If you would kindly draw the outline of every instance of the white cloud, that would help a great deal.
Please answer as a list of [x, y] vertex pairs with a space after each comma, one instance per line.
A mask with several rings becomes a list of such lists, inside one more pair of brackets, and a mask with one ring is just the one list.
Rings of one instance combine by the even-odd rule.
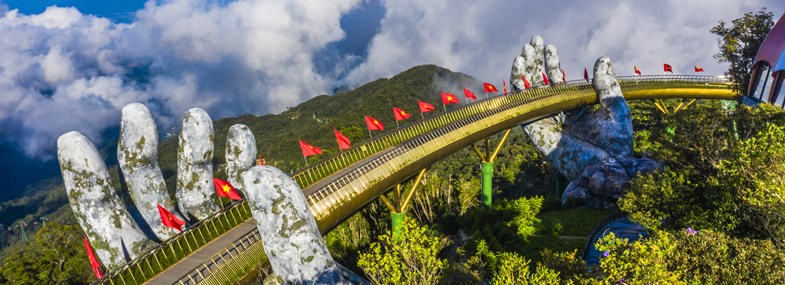
[[55, 138], [64, 132], [75, 130], [83, 132], [94, 140], [99, 140], [102, 131], [119, 123], [120, 109], [129, 102], [149, 103], [158, 121], [168, 127], [178, 124], [182, 113], [190, 107], [204, 107], [214, 118], [251, 113], [261, 114], [279, 111], [317, 95], [327, 93], [330, 83], [315, 71], [313, 55], [328, 44], [341, 39], [345, 35], [339, 24], [342, 15], [359, 5], [359, 0], [331, 1], [235, 1], [221, 4], [207, 0], [173, 0], [161, 2], [149, 1], [130, 24], [116, 24], [107, 19], [83, 14], [73, 8], [49, 7], [39, 15], [24, 15], [0, 6], [0, 75], [0, 138], [16, 140], [28, 155], [45, 157], [53, 155]]
[[[55, 138], [66, 131], [78, 130], [97, 140], [104, 129], [118, 125], [121, 106], [131, 102], [147, 102], [162, 128], [177, 126], [182, 112], [192, 107], [203, 107], [215, 118], [251, 113], [260, 114], [280, 111], [320, 94], [328, 94], [336, 79], [316, 72], [314, 57], [329, 44], [345, 37], [340, 25], [341, 17], [358, 6], [363, 0], [327, 1], [292, 0], [288, 1], [260, 0], [221, 1], [203, 0], [148, 1], [129, 24], [116, 24], [107, 19], [83, 14], [75, 9], [51, 7], [39, 15], [24, 15], [0, 5], [0, 140], [12, 139], [20, 143], [29, 155], [43, 157], [53, 154]], [[349, 72], [348, 82], [359, 84], [381, 77], [388, 77], [415, 65], [432, 63], [495, 83], [507, 78], [513, 59], [533, 34], [541, 34], [546, 42], [557, 45], [568, 78], [576, 78], [600, 56], [607, 55], [613, 59], [619, 74], [630, 74], [634, 63], [646, 73], [659, 73], [663, 62], [671, 63], [678, 72], [689, 72], [693, 64], [703, 65], [707, 74], [717, 74], [726, 69], [711, 57], [716, 51], [716, 37], [708, 31], [721, 19], [732, 19], [767, 5], [778, 18], [785, 9], [784, 4], [770, 0], [621, 1], [617, 0], [584, 1], [570, 0], [538, 1], [491, 0], [487, 1], [456, 0], [447, 1], [394, 0], [384, 2], [386, 13], [379, 33], [373, 38], [365, 61]], [[359, 58], [344, 55], [334, 68], [347, 68]]]
[[637, 65], [644, 73], [660, 74], [664, 62], [672, 64], [676, 72], [690, 73], [693, 65], [705, 67], [706, 74], [721, 74], [726, 68], [711, 57], [717, 52], [717, 38], [708, 31], [721, 20], [730, 20], [765, 6], [779, 18], [785, 8], [781, 2], [769, 0], [739, 1], [735, 0], [659, 1], [626, 1], [614, 0], [592, 1], [559, 0], [549, 1], [523, 1], [501, 0], [479, 1], [466, 0], [440, 1], [395, 0], [384, 2], [387, 9], [380, 32], [372, 41], [368, 59], [350, 74], [350, 81], [359, 84], [380, 77], [390, 76], [418, 64], [431, 63], [493, 82], [508, 78], [513, 59], [534, 34], [541, 34], [547, 43], [556, 45], [569, 80], [582, 77], [584, 67], [592, 68], [595, 60], [607, 54], [614, 62], [617, 74], [632, 74], [632, 64]]

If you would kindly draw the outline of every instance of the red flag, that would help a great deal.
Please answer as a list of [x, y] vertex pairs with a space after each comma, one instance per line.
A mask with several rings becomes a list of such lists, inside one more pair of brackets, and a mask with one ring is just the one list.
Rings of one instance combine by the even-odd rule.
[[664, 72], [668, 72], [673, 73], [672, 66], [666, 63], [665, 65], [664, 63]]
[[468, 89], [467, 88], [463, 88], [464, 93], [466, 98], [470, 98], [476, 101], [477, 99], [474, 93]]
[[634, 70], [635, 74], [640, 75], [641, 75], [641, 71], [637, 68], [638, 67], [634, 65]]
[[524, 83], [524, 87], [525, 89], [529, 89], [531, 86], [530, 82], [528, 81], [524, 75], [521, 76], [521, 77]]
[[313, 155], [322, 154], [322, 150], [320, 148], [310, 145], [305, 142], [301, 140], [298, 140], [304, 157], [313, 156]]
[[408, 119], [412, 115], [399, 108], [393, 107], [393, 109], [396, 122], [397, 121]]
[[460, 103], [456, 96], [454, 94], [448, 93], [440, 93], [441, 96], [443, 104], [458, 104]]
[[589, 76], [586, 68], [584, 68], [584, 78], [588, 83], [589, 79]]
[[491, 93], [498, 92], [498, 89], [493, 85], [489, 83], [485, 82], [483, 82], [484, 89], [486, 93]]
[[339, 149], [344, 150], [350, 149], [351, 147], [349, 138], [340, 133], [337, 129], [334, 128], [334, 131], [336, 139], [338, 143]]
[[503, 90], [504, 94], [507, 94], [507, 87], [506, 82], [507, 81], [503, 80]]
[[365, 116], [365, 120], [367, 125], [368, 130], [378, 130], [382, 131], [384, 130], [384, 126], [381, 122], [374, 118], [369, 116]]
[[542, 78], [545, 85], [549, 85], [550, 83], [547, 77], [544, 73], [545, 72], [541, 72]]
[[701, 67], [695, 66], [694, 69], [695, 72], [704, 72], [704, 69]]
[[261, 155], [260, 155], [257, 161], [258, 165], [260, 166], [264, 166], [265, 164], [265, 162]]
[[227, 181], [216, 178], [214, 178], [214, 184], [217, 195], [221, 197], [225, 197], [235, 201], [242, 200], [242, 197], [237, 192], [231, 184]]
[[561, 70], [563, 78], [562, 77], [563, 81], [564, 82], [568, 81], [566, 79], [566, 75], [564, 69], [562, 68]]
[[90, 245], [86, 236], [85, 234], [83, 239], [85, 248], [92, 268], [95, 275], [97, 279], [100, 279], [104, 277], [103, 273], [101, 273], [100, 269], [100, 265]]
[[182, 226], [186, 223], [175, 216], [169, 211], [163, 207], [159, 204], [157, 205], [158, 207], [159, 213], [161, 217], [163, 225], [169, 227], [176, 229], [181, 232], [182, 232]]
[[418, 100], [418, 102], [419, 108], [422, 113], [429, 112], [433, 111], [435, 109], [434, 105], [430, 104], [431, 103], [423, 102]]

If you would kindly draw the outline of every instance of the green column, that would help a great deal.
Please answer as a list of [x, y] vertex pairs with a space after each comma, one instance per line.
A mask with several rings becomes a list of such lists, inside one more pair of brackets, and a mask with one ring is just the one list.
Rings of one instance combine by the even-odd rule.
[[482, 162], [482, 167], [481, 171], [482, 175], [482, 192], [481, 196], [483, 206], [490, 208], [492, 205], [492, 188], [493, 166], [493, 162]]
[[405, 213], [400, 213], [390, 212], [391, 218], [391, 230], [394, 238], [399, 238], [401, 235], [401, 231], [405, 217]]

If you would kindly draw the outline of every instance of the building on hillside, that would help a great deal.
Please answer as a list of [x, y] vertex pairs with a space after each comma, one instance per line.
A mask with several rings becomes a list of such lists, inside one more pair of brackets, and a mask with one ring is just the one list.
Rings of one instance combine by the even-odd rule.
[[764, 102], [768, 102], [782, 107], [785, 99], [785, 89], [782, 85], [785, 78], [785, 14], [784, 14], [773, 27], [763, 42], [754, 60], [750, 83], [747, 94], [751, 98]]

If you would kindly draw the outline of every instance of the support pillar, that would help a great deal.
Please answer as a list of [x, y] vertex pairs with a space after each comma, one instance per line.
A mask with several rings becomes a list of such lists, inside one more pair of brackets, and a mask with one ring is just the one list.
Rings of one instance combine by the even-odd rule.
[[499, 152], [501, 147], [509, 136], [511, 129], [508, 129], [504, 134], [492, 153], [491, 150], [490, 138], [485, 138], [485, 146], [486, 150], [484, 155], [474, 144], [472, 148], [482, 161], [481, 174], [481, 201], [483, 206], [487, 208], [492, 208], [492, 196], [493, 192], [492, 187], [493, 169], [494, 161]]
[[392, 201], [383, 195], [379, 196], [379, 198], [385, 206], [390, 211], [391, 225], [391, 231], [394, 239], [398, 240], [401, 236], [405, 218], [406, 216], [406, 211], [425, 172], [423, 168], [418, 174], [411, 188], [405, 196], [401, 191], [400, 184], [396, 185]]
[[482, 191], [481, 196], [482, 205], [488, 208], [491, 208], [492, 204], [492, 196], [493, 192], [492, 190], [493, 166], [494, 162], [482, 162], [482, 167], [481, 171], [482, 175], [482, 185], [481, 187]]
[[394, 212], [390, 212], [391, 220], [391, 231], [394, 239], [399, 239], [401, 236], [401, 232], [406, 214], [405, 212], [399, 213]]

